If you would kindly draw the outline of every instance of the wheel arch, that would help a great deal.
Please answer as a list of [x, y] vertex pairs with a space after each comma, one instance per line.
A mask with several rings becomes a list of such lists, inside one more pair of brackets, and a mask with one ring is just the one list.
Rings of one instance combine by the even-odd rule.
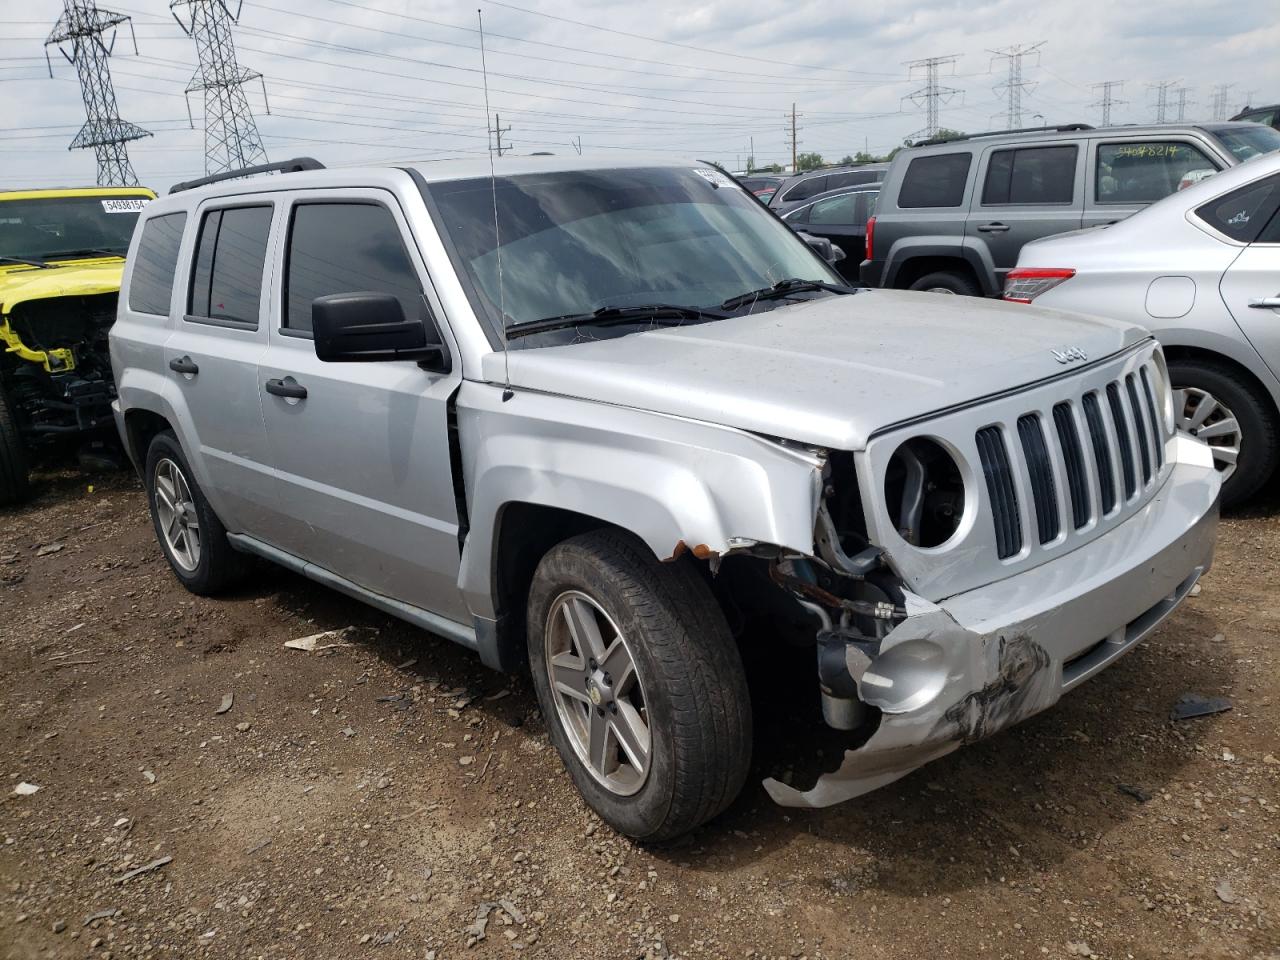
[[891, 251], [883, 286], [906, 290], [913, 282], [929, 273], [940, 271], [958, 273], [968, 278], [984, 296], [993, 295], [996, 291], [992, 280], [993, 269], [977, 251], [966, 245], [959, 245], [953, 242], [945, 245], [939, 244], [908, 245]]
[[1253, 365], [1229, 354], [1205, 346], [1185, 344], [1162, 344], [1165, 360], [1170, 363], [1199, 361], [1227, 368], [1237, 375], [1267, 403], [1273, 422], [1280, 426], [1280, 393], [1276, 388], [1274, 378], [1268, 377], [1266, 382]]

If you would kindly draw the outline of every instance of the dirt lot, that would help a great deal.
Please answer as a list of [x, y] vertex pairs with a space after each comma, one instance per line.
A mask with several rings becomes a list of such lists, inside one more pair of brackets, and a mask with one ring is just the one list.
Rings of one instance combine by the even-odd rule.
[[[69, 472], [42, 477], [47, 492], [29, 507], [0, 515], [0, 914], [0, 955], [7, 957], [585, 957], [1280, 957], [1280, 655], [1280, 506], [1224, 523], [1217, 567], [1197, 595], [1146, 645], [1041, 717], [860, 800], [821, 812], [783, 811], [765, 797], [759, 777], [780, 773], [826, 738], [800, 693], [760, 697], [756, 770], [743, 798], [724, 816], [678, 847], [648, 851], [618, 838], [584, 809], [548, 744], [529, 684], [487, 671], [468, 653], [284, 572], [265, 568], [239, 595], [213, 602], [186, 595], [160, 560], [137, 482], [121, 474], [94, 482]], [[1231, 712], [1173, 724], [1168, 709], [1186, 691], [1231, 698]], [[282, 647], [286, 639], [352, 625], [346, 645], [311, 654]], [[33, 795], [10, 795], [20, 781], [40, 786]]]

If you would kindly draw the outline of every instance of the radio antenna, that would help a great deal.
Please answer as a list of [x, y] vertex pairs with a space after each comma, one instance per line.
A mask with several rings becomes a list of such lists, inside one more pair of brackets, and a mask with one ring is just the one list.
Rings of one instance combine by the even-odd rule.
[[511, 387], [505, 305], [499, 218], [496, 191], [496, 181], [493, 145], [489, 139], [490, 131], [488, 120], [489, 114], [489, 100], [482, 11], [478, 7], [477, 11], [485, 107], [485, 125], [488, 149], [494, 224], [495, 249], [500, 313], [499, 322], [503, 353], [504, 376], [503, 403], [514, 396]]

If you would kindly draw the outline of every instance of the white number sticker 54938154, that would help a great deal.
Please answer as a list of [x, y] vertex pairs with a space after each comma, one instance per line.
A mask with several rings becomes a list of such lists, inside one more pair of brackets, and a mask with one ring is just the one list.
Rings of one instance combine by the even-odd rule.
[[101, 203], [105, 213], [133, 213], [140, 212], [149, 200], [140, 196], [139, 198], [125, 198], [103, 199]]

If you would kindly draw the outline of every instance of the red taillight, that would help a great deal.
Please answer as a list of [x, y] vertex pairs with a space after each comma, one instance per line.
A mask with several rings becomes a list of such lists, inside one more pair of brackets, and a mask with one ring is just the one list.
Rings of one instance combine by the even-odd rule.
[[1037, 297], [1075, 275], [1076, 271], [1070, 268], [1015, 268], [1006, 275], [1003, 293], [1003, 299], [1010, 302], [1029, 304]]
[[874, 251], [874, 231], [876, 219], [873, 215], [867, 221], [866, 225], [865, 248], [865, 260], [872, 260]]

